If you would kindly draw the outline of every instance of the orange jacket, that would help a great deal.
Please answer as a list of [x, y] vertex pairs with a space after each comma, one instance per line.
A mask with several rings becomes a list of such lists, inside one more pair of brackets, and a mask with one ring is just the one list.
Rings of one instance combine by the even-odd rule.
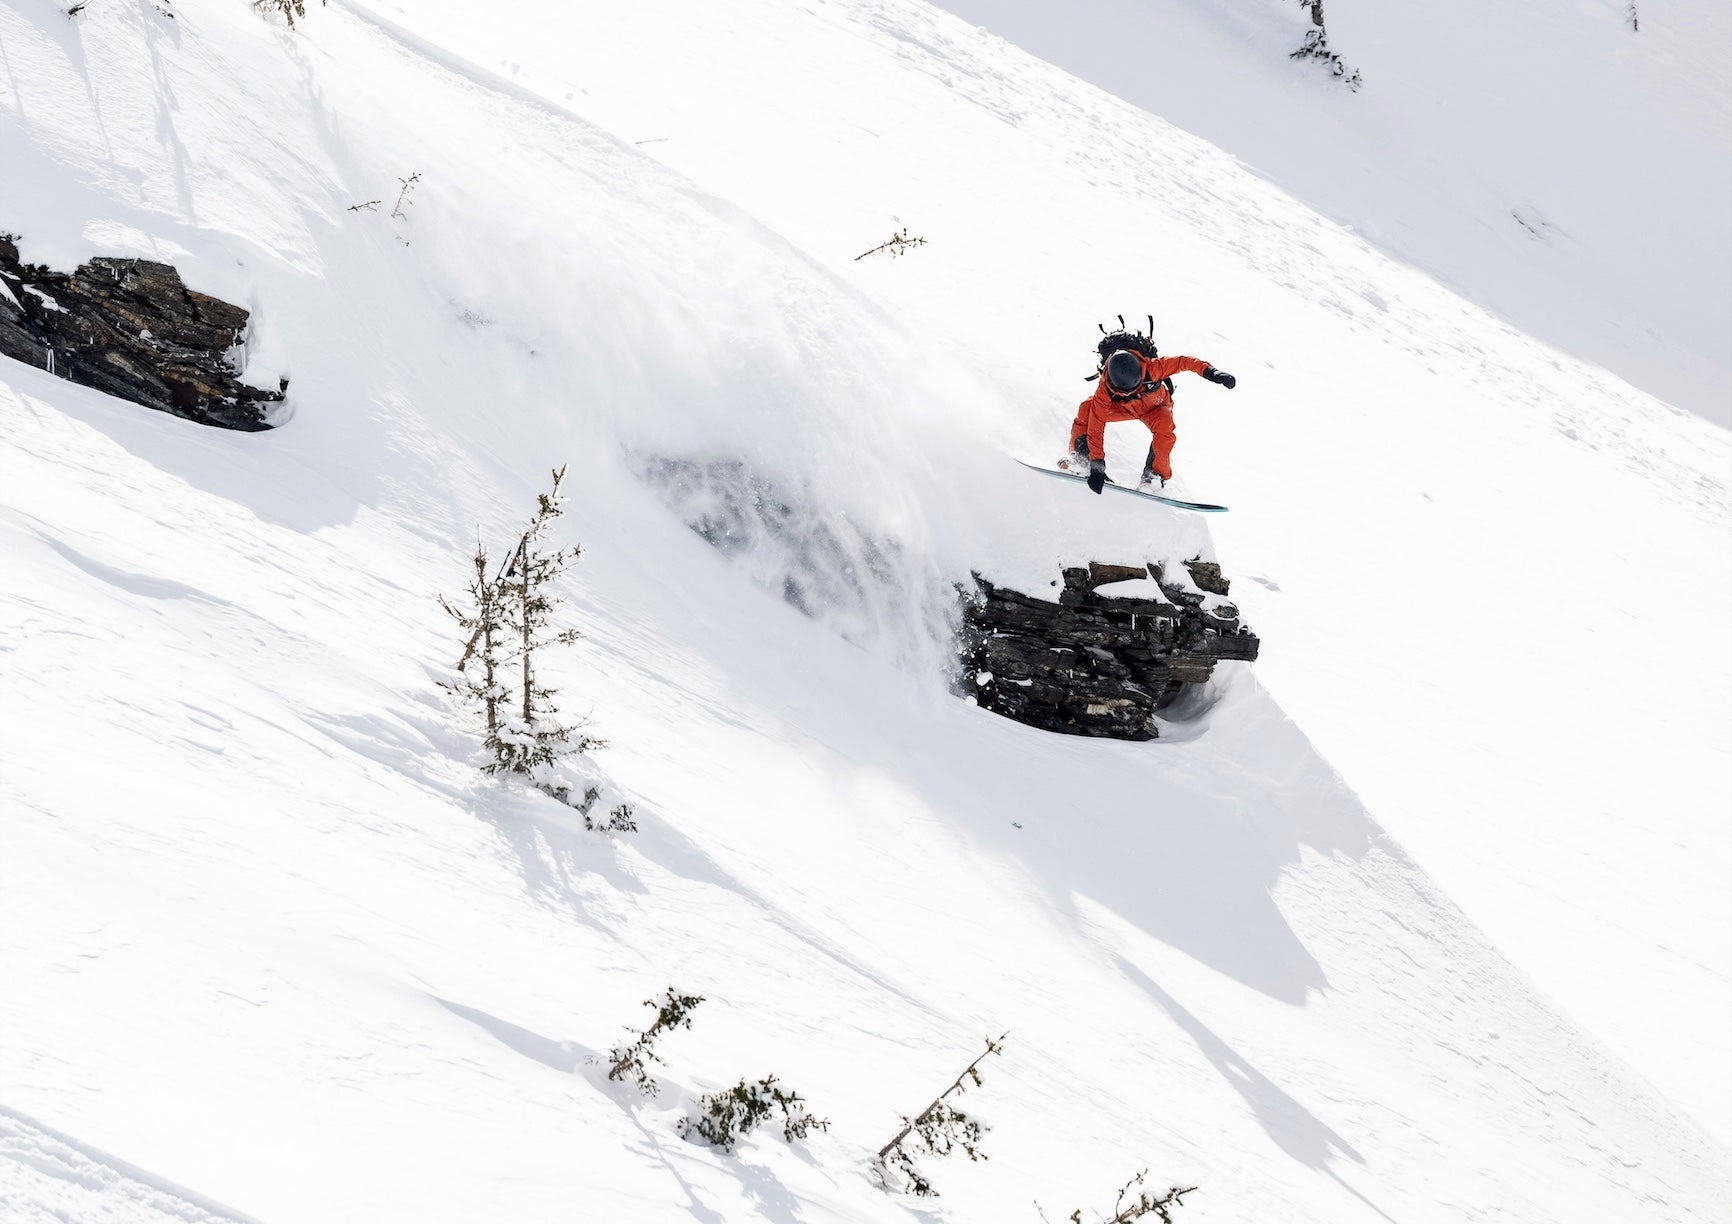
[[1209, 367], [1207, 362], [1188, 356], [1144, 358], [1144, 389], [1128, 397], [1115, 397], [1103, 375], [1092, 396], [1081, 403], [1069, 435], [1072, 440], [1086, 432], [1090, 459], [1104, 459], [1104, 430], [1107, 423], [1130, 420], [1140, 420], [1152, 431], [1157, 460], [1156, 469], [1165, 478], [1170, 478], [1169, 457], [1176, 434], [1173, 421], [1171, 397], [1160, 381], [1180, 371], [1201, 375]]

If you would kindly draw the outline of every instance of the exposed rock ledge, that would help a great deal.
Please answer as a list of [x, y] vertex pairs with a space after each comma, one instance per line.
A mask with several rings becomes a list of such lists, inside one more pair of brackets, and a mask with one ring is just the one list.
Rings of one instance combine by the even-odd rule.
[[1171, 703], [1188, 685], [1207, 682], [1219, 660], [1255, 660], [1260, 640], [1240, 623], [1237, 608], [1224, 600], [1229, 588], [1217, 564], [1195, 560], [1185, 563], [1186, 574], [1169, 576], [1158, 562], [1146, 566], [1102, 565], [1065, 569], [1057, 602], [1000, 587], [975, 574], [978, 594], [964, 606], [963, 682], [983, 708], [1032, 726], [1068, 734], [1136, 740], [1157, 738], [1155, 711]]
[[187, 290], [172, 265], [137, 259], [95, 258], [69, 275], [22, 263], [14, 239], [0, 234], [0, 353], [126, 400], [205, 424], [246, 431], [266, 430], [265, 406], [283, 399], [286, 379], [276, 391], [241, 384], [231, 352], [244, 341], [250, 313], [216, 298]]

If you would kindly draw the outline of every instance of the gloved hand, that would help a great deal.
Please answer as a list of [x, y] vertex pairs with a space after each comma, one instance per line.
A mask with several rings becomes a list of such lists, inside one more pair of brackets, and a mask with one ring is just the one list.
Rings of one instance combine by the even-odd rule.
[[1221, 385], [1230, 390], [1236, 386], [1236, 378], [1229, 373], [1220, 371], [1211, 365], [1205, 369], [1202, 375], [1207, 381]]
[[1087, 478], [1088, 485], [1095, 494], [1102, 494], [1107, 478], [1104, 458], [1090, 461], [1089, 474]]

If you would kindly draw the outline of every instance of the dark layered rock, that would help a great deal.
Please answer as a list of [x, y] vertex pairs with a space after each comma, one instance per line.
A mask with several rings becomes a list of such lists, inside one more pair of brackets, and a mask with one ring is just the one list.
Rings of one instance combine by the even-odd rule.
[[250, 314], [244, 309], [186, 288], [174, 266], [151, 261], [97, 257], [68, 275], [21, 262], [13, 239], [0, 237], [0, 354], [129, 401], [205, 424], [246, 431], [266, 430], [265, 407], [283, 399], [286, 379], [277, 390], [263, 390], [240, 383], [231, 351], [244, 342]]
[[[976, 590], [964, 606], [963, 681], [982, 707], [1025, 724], [1060, 733], [1134, 740], [1157, 738], [1155, 712], [1174, 701], [1188, 685], [1206, 682], [1220, 660], [1255, 660], [1260, 640], [1240, 623], [1236, 607], [1208, 595], [1225, 596], [1229, 586], [1215, 563], [1187, 561], [1188, 578], [1169, 576], [1161, 566], [1091, 565], [1064, 570], [1058, 600], [1029, 596], [975, 576]], [[1136, 596], [1112, 594], [1113, 583], [1153, 577], [1156, 591]]]

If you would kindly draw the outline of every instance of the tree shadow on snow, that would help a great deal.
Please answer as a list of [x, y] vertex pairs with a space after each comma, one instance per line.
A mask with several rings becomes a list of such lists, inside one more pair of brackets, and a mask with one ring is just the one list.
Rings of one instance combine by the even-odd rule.
[[582, 829], [575, 814], [553, 799], [506, 782], [488, 782], [489, 791], [478, 792], [464, 806], [491, 829], [532, 899], [558, 912], [574, 917], [619, 943], [628, 917], [617, 909], [618, 900], [646, 895], [649, 887], [622, 862], [620, 848], [607, 833]]
[[1128, 980], [1140, 987], [1196, 1045], [1224, 1080], [1238, 1092], [1270, 1140], [1293, 1160], [1328, 1176], [1378, 1216], [1394, 1224], [1394, 1220], [1341, 1177], [1332, 1164], [1341, 1156], [1363, 1167], [1367, 1160], [1343, 1138], [1272, 1081], [1161, 988], [1138, 967], [1122, 957], [1116, 957], [1118, 967]]
[[1141, 988], [1194, 1042], [1218, 1073], [1239, 1093], [1266, 1134], [1286, 1155], [1310, 1168], [1322, 1171], [1339, 1155], [1361, 1165], [1367, 1162], [1349, 1143], [1261, 1073], [1136, 966], [1120, 956], [1116, 964], [1129, 980]]
[[[1079, 925], [1093, 925], [1083, 902], [1090, 902], [1219, 972], [1274, 998], [1299, 1006], [1328, 985], [1327, 974], [1287, 921], [1272, 893], [1283, 872], [1300, 861], [1302, 851], [1359, 859], [1384, 837], [1360, 803], [1298, 729], [1246, 674], [1224, 680], [1221, 694], [1192, 712], [1172, 742], [1131, 744], [1057, 735], [1014, 724], [974, 707], [937, 708], [898, 727], [885, 768], [909, 776], [911, 788], [947, 811], [984, 850], [1012, 857], [1048, 889], [1055, 908]], [[941, 746], [967, 742], [976, 768], [964, 774]]]
[[819, 955], [833, 962], [845, 973], [898, 1000], [913, 1013], [937, 1018], [933, 1008], [849, 954], [844, 948], [769, 899], [762, 892], [733, 874], [674, 824], [650, 810], [640, 807], [637, 815], [640, 831], [633, 836], [632, 847], [661, 868], [689, 882], [712, 886], [750, 902], [760, 910], [760, 916], [788, 933]]
[[482, 1010], [430, 995], [434, 1001], [455, 1015], [481, 1028], [500, 1042], [517, 1053], [562, 1073], [575, 1073], [584, 1065], [598, 1057], [597, 1051], [580, 1043], [568, 1041], [557, 1041], [511, 1023]]
[[[386, 712], [334, 715], [309, 707], [297, 711], [307, 725], [346, 751], [359, 755], [435, 794], [490, 830], [502, 857], [533, 901], [563, 916], [574, 918], [617, 943], [628, 918], [620, 909], [621, 901], [645, 895], [649, 888], [631, 869], [613, 835], [584, 828], [580, 813], [510, 777], [491, 778], [480, 770], [477, 751], [480, 738], [436, 691], [424, 691]], [[588, 757], [578, 758], [584, 768], [565, 779], [581, 786], [583, 777], [595, 782], [604, 792], [596, 807], [600, 815], [621, 797]]]

